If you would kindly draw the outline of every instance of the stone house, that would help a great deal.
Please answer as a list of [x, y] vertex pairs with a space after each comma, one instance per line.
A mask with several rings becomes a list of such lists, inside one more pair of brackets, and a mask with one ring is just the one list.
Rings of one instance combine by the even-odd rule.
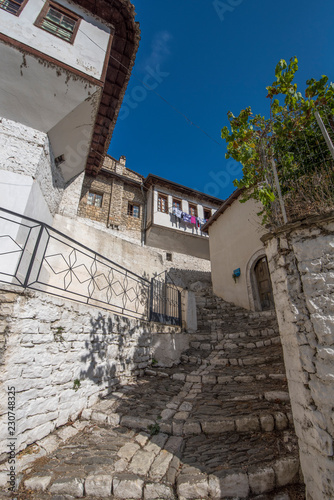
[[2, 206], [20, 213], [31, 216], [52, 224], [54, 215], [58, 212], [63, 197], [81, 171], [97, 172], [102, 165], [131, 72], [139, 42], [139, 28], [134, 19], [134, 8], [128, 0], [118, 0], [106, 8], [105, 2], [76, 1], [42, 2], [37, 0], [17, 1], [10, 0], [0, 4], [0, 59], [1, 67], [7, 69], [0, 74], [0, 106], [1, 112], [0, 135], [0, 183], [2, 187]]
[[98, 176], [90, 176], [86, 175], [83, 180], [82, 189], [78, 209], [78, 216], [84, 218], [90, 219], [99, 223], [110, 230], [110, 234], [123, 238], [128, 238], [139, 244], [142, 242], [144, 229], [143, 223], [144, 219], [143, 215], [144, 211], [144, 194], [143, 185], [144, 177], [129, 169], [125, 165], [125, 157], [121, 157], [119, 161], [107, 155], [101, 170]]
[[[83, 180], [82, 189], [77, 213], [79, 217], [96, 221], [95, 227], [109, 228], [109, 234], [140, 244], [166, 251], [168, 262], [173, 262], [173, 253], [188, 255], [196, 258], [209, 260], [208, 232], [200, 230], [202, 225], [208, 220], [221, 204], [222, 200], [216, 198], [154, 175], [150, 174], [145, 178], [127, 167], [125, 157], [121, 157], [119, 161], [107, 155], [100, 172], [97, 176], [86, 175]], [[186, 222], [175, 214], [175, 209], [189, 215], [194, 217], [195, 222]]]
[[[146, 243], [151, 246], [164, 249], [170, 252], [173, 251], [203, 259], [209, 260], [209, 241], [208, 234], [203, 229], [204, 224], [219, 207], [223, 201], [216, 198], [151, 174], [150, 173], [143, 183], [147, 190]], [[184, 218], [178, 216], [181, 212], [187, 214]]]

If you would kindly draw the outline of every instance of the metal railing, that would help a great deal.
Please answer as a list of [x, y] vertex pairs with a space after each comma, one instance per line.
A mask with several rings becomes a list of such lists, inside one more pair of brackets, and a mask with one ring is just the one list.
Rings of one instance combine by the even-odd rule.
[[151, 291], [150, 314], [150, 320], [166, 324], [177, 325], [181, 326], [181, 292], [178, 286], [176, 286], [169, 274], [165, 271], [151, 280]]
[[[41, 222], [0, 207], [0, 281], [43, 292], [112, 311], [121, 314], [149, 321], [157, 321], [170, 324], [181, 324], [180, 309], [170, 308], [170, 291], [165, 294], [165, 310], [169, 312], [164, 315], [155, 314], [154, 303], [163, 299], [159, 293], [156, 278], [150, 281], [114, 262], [48, 225]], [[172, 316], [178, 312], [177, 318]]]
[[263, 162], [266, 173], [266, 180], [273, 192], [276, 199], [272, 205], [271, 210], [270, 222], [275, 226], [280, 226], [288, 222], [292, 222], [304, 217], [323, 214], [334, 210], [334, 119], [331, 110], [319, 106], [309, 117], [306, 127], [297, 112], [287, 112], [285, 118], [291, 128], [286, 127], [286, 137], [273, 141], [271, 136], [271, 145], [268, 149], [265, 143], [263, 148], [264, 154]]

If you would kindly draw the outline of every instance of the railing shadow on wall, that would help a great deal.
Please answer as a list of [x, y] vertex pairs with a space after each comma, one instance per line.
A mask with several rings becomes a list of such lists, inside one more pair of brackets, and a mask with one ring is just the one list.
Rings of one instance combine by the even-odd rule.
[[0, 281], [6, 283], [40, 291], [79, 302], [109, 310], [123, 315], [144, 320], [176, 325], [181, 325], [181, 291], [171, 283], [166, 273], [163, 284], [159, 276], [150, 281], [132, 272], [48, 225], [44, 223], [0, 207]]

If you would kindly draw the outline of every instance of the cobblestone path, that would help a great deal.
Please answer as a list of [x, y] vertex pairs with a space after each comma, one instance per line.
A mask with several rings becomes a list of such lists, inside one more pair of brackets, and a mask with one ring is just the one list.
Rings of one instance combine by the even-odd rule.
[[[300, 500], [305, 498], [299, 464], [297, 442], [294, 431], [281, 348], [274, 314], [270, 312], [262, 313], [251, 313], [230, 305], [215, 297], [208, 290], [197, 292], [199, 331], [193, 335], [190, 349], [182, 355], [182, 363], [170, 369], [152, 367], [134, 384], [123, 386], [91, 408], [84, 410], [79, 421], [63, 427], [21, 453], [17, 460], [20, 484], [16, 499], [61, 500], [77, 498], [94, 499], [194, 500], [215, 499]], [[0, 476], [3, 483], [6, 472], [2, 469]], [[4, 489], [1, 498], [10, 498]]]

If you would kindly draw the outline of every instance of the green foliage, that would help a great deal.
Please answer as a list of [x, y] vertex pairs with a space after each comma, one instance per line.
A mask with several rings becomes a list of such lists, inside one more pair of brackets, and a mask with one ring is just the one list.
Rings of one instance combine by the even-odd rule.
[[[269, 180], [272, 175], [271, 162], [275, 161], [278, 172], [279, 178], [286, 180], [282, 184], [282, 194], [292, 191], [295, 185], [294, 181], [314, 168], [314, 160], [310, 159], [310, 149], [316, 146], [316, 135], [319, 131], [313, 113], [315, 107], [321, 115], [324, 106], [329, 114], [334, 114], [334, 84], [328, 82], [327, 76], [322, 76], [320, 80], [311, 79], [307, 81], [305, 96], [298, 92], [297, 85], [294, 81], [295, 75], [298, 69], [298, 58], [292, 57], [288, 65], [285, 60], [280, 60], [275, 69], [275, 81], [267, 89], [270, 102], [270, 120], [260, 115], [253, 115], [250, 107], [241, 111], [237, 117], [228, 111], [229, 127], [224, 127], [221, 134], [227, 145], [226, 159], [232, 158], [241, 163], [243, 167], [243, 179], [234, 181], [234, 186], [244, 189], [242, 202], [252, 198], [261, 202], [264, 208], [260, 215], [263, 215], [263, 223], [267, 222], [271, 215], [272, 203], [275, 199], [275, 193]], [[292, 144], [292, 148], [286, 149], [287, 143]]]
[[76, 393], [78, 389], [79, 389], [81, 385], [81, 383], [79, 379], [75, 379], [73, 385], [73, 391], [74, 389]]
[[156, 435], [160, 432], [160, 425], [156, 422], [157, 423], [148, 426], [148, 430], [149, 430], [151, 436]]
[[[157, 435], [160, 431], [160, 426], [158, 422], [156, 421], [155, 423], [148, 426], [148, 430], [149, 430], [151, 436]], [[159, 416], [158, 415], [157, 420], [161, 420], [162, 418], [163, 417]]]
[[63, 331], [64, 333], [64, 328], [62, 327], [58, 327], [56, 331], [55, 333], [54, 331], [54, 339], [56, 342], [60, 342], [62, 343], [66, 341], [62, 335]]

